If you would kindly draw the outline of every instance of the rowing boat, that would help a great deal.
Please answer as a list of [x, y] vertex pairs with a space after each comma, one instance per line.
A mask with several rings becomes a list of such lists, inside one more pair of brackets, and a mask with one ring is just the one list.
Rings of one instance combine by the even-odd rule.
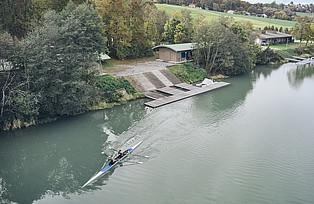
[[110, 163], [109, 159], [100, 170], [98, 173], [97, 173], [86, 182], [82, 187], [83, 188], [88, 185], [92, 183], [102, 176], [106, 174], [107, 173], [118, 164], [120, 163], [128, 157], [143, 141], [141, 141], [139, 142], [133, 146], [124, 151], [120, 157], [119, 156], [115, 158], [115, 161], [111, 161]]

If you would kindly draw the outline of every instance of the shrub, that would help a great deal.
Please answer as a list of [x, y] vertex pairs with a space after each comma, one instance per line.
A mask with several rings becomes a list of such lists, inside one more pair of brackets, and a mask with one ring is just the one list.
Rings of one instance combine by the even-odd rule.
[[284, 59], [283, 58], [273, 50], [269, 47], [264, 50], [262, 50], [257, 54], [256, 59], [256, 64], [262, 65], [271, 63], [272, 62], [279, 62]]
[[207, 75], [206, 70], [202, 68], [194, 66], [194, 65], [190, 63], [185, 63], [187, 64], [183, 64], [175, 65], [170, 67], [169, 70], [180, 79], [185, 82], [188, 83], [195, 83], [203, 80]]
[[101, 97], [102, 100], [104, 100], [109, 103], [115, 102], [119, 102], [123, 96], [121, 92], [122, 88], [123, 89], [129, 94], [133, 94], [137, 92], [136, 91], [132, 85], [125, 79], [121, 77], [119, 78], [109, 75], [98, 76], [96, 82], [96, 86], [99, 90]]

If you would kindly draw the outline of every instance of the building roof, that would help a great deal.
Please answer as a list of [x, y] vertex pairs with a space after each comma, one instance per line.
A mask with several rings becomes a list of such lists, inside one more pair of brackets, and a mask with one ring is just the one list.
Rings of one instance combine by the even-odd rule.
[[152, 48], [154, 50], [160, 48], [167, 48], [172, 50], [176, 52], [191, 50], [197, 49], [196, 48], [196, 43], [184, 43], [180, 44], [176, 44], [160, 45], [156, 46]]
[[292, 37], [292, 35], [280, 32], [274, 31], [265, 31], [267, 32], [258, 34], [258, 38], [263, 39], [267, 39], [282, 38]]

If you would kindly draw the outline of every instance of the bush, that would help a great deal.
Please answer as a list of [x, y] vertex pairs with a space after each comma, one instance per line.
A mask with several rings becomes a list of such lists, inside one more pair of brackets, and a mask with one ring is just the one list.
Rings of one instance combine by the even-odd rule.
[[203, 80], [205, 77], [206, 79], [207, 74], [205, 69], [198, 67], [197, 67], [190, 63], [185, 63], [187, 64], [183, 64], [175, 65], [170, 67], [169, 70], [180, 79], [185, 82], [188, 83], [196, 83]]
[[310, 46], [301, 47], [295, 48], [295, 52], [299, 55], [305, 55], [303, 54], [313, 55], [314, 53], [314, 45], [310, 45]]
[[256, 64], [261, 65], [270, 64], [268, 63], [275, 62], [273, 63], [279, 62], [283, 60], [283, 57], [276, 53], [275, 51], [268, 47], [264, 50], [262, 50], [257, 54], [256, 59]]
[[96, 82], [96, 86], [99, 90], [101, 97], [102, 100], [104, 100], [109, 103], [115, 102], [119, 102], [123, 96], [123, 95], [120, 90], [125, 90], [128, 94], [132, 94], [136, 93], [136, 91], [132, 85], [125, 79], [121, 77], [120, 78], [114, 77], [110, 75], [103, 75], [105, 76], [101, 76], [97, 77]]

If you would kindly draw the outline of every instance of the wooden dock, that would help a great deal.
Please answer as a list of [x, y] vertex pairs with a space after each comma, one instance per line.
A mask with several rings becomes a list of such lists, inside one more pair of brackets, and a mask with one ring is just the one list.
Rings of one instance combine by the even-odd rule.
[[296, 63], [301, 61], [302, 60], [298, 60], [293, 58], [285, 58], [285, 60], [287, 60], [289, 62]]
[[220, 88], [230, 85], [229, 83], [223, 82], [217, 82], [213, 84], [205, 87], [198, 87], [184, 83], [174, 85], [176, 86], [174, 87], [180, 88], [179, 89], [168, 87], [163, 88], [158, 90], [157, 88], [157, 91], [169, 94], [172, 94], [169, 96], [164, 97], [148, 102], [146, 102], [145, 105], [152, 108], [156, 108], [181, 100], [197, 95], [214, 90]]
[[299, 60], [307, 60], [307, 58], [296, 56], [292, 56], [292, 58]]

